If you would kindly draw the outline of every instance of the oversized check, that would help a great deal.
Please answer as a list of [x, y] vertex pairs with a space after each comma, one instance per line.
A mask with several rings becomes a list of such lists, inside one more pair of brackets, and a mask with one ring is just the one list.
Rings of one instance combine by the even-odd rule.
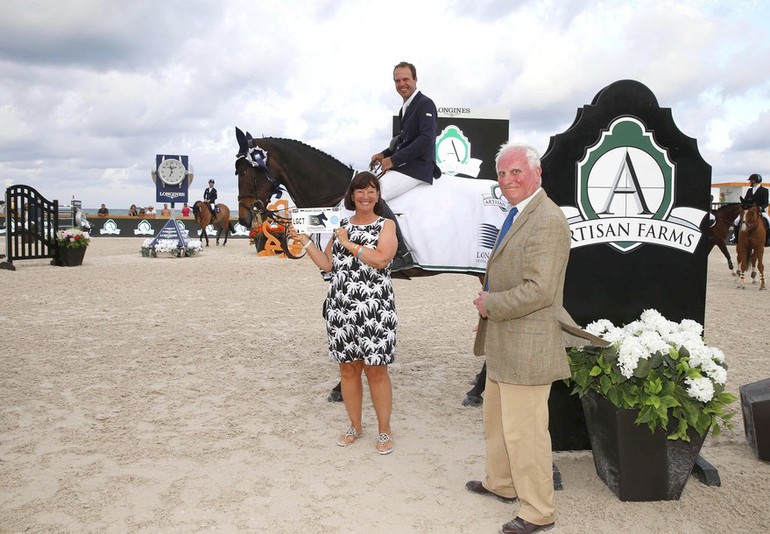
[[339, 228], [341, 220], [341, 212], [340, 208], [323, 207], [321, 208], [295, 208], [291, 209], [292, 223], [297, 232], [306, 234], [317, 233], [331, 233], [334, 229]]

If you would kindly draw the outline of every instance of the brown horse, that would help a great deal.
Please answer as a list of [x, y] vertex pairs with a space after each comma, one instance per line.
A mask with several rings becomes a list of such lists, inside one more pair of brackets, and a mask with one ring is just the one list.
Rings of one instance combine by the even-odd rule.
[[751, 263], [752, 269], [752, 283], [756, 283], [756, 272], [755, 268], [759, 270], [760, 276], [760, 290], [766, 290], [764, 275], [763, 256], [766, 233], [760, 210], [757, 206], [752, 206], [741, 209], [742, 221], [738, 238], [737, 250], [739, 269], [737, 273], [739, 277], [739, 283], [738, 288], [745, 289], [744, 282], [744, 274]]
[[223, 245], [224, 247], [228, 240], [229, 233], [235, 230], [229, 220], [230, 218], [230, 209], [225, 205], [220, 203], [216, 205], [219, 211], [214, 218], [209, 204], [202, 201], [196, 201], [192, 208], [195, 219], [199, 226], [205, 239], [207, 248], [209, 246], [209, 242], [206, 228], [212, 224], [217, 231], [216, 238], [216, 244], [218, 247], [220, 237], [223, 231], [225, 234]]
[[740, 212], [741, 203], [733, 203], [721, 206], [716, 210], [712, 210], [712, 213], [715, 217], [715, 221], [709, 230], [708, 254], [716, 246], [720, 250], [727, 260], [729, 269], [732, 273], [734, 267], [726, 243], [730, 227], [733, 226], [736, 218]]

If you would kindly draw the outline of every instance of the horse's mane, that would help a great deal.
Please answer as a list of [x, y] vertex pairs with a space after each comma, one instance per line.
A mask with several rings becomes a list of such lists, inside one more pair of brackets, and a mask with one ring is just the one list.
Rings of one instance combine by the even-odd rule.
[[341, 162], [337, 159], [329, 154], [318, 149], [301, 141], [296, 140], [292, 139], [275, 137], [263, 137], [263, 139], [273, 142], [283, 143], [290, 144], [301, 147], [305, 149], [308, 149], [324, 157], [329, 159], [338, 164], [353, 170], [352, 165], [347, 165]]

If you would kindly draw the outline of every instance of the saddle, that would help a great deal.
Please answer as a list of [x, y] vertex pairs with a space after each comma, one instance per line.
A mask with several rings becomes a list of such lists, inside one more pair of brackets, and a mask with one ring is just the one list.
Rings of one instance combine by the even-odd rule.
[[509, 210], [509, 203], [502, 195], [496, 180], [488, 180], [465, 178], [444, 174], [441, 180], [437, 180], [430, 186], [419, 186], [387, 202], [390, 208], [396, 214], [402, 234], [412, 254], [416, 266], [426, 270], [484, 273], [488, 259], [495, 245], [495, 240]]

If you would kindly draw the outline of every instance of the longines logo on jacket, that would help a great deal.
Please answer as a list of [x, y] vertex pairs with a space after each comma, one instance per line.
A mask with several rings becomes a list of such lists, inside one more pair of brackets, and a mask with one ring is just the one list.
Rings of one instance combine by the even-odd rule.
[[573, 248], [598, 244], [606, 244], [623, 253], [632, 251], [645, 243], [676, 248], [690, 253], [694, 251], [701, 237], [700, 224], [706, 212], [695, 208], [674, 206], [674, 193], [676, 185], [676, 170], [668, 156], [667, 150], [659, 146], [653, 136], [638, 119], [631, 117], [620, 117], [613, 122], [597, 143], [588, 149], [583, 159], [577, 163], [577, 207], [562, 206], [570, 226]]

